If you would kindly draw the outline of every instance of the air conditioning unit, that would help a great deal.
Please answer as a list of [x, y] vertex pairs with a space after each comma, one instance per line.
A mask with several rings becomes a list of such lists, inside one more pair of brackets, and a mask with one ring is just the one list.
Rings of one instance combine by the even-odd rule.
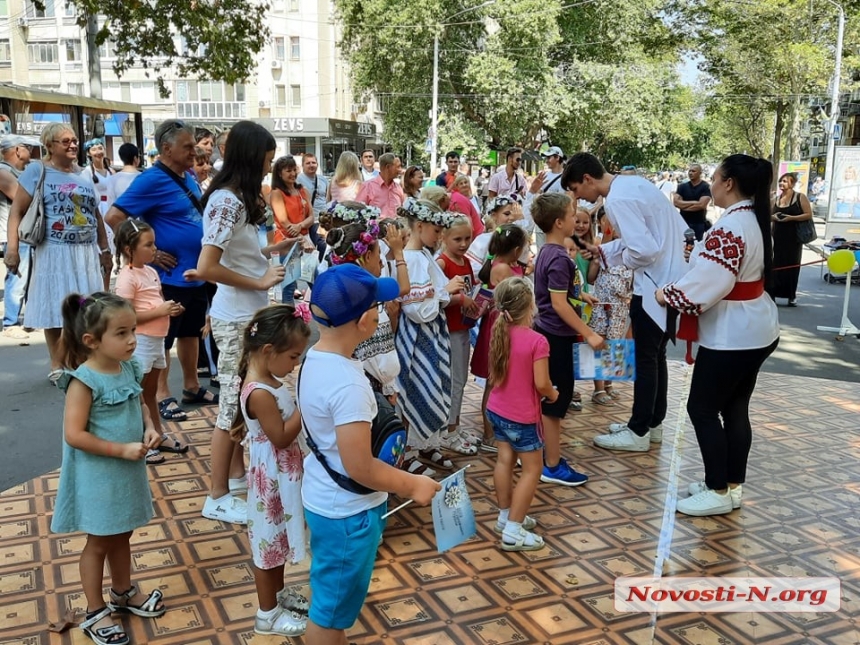
[[281, 69], [282, 67], [282, 61], [278, 60], [272, 60], [271, 63], [271, 69]]
[[30, 26], [28, 17], [21, 17], [17, 19], [17, 24], [19, 28], [26, 29]]
[[266, 108], [270, 107], [271, 103], [271, 101], [267, 100], [260, 100], [259, 103], [259, 107], [262, 108]]

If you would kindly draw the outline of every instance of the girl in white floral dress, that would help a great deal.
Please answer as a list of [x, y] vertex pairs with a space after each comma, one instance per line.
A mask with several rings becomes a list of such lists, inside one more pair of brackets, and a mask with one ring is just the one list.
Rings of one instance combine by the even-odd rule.
[[245, 329], [243, 348], [238, 370], [243, 382], [240, 397], [240, 412], [230, 432], [234, 439], [242, 438], [250, 453], [250, 467], [248, 471], [248, 531], [259, 603], [255, 624], [255, 633], [293, 637], [304, 633], [309, 605], [306, 598], [285, 589], [284, 570], [287, 562], [296, 563], [306, 558], [306, 542], [301, 491], [303, 456], [297, 441], [301, 428], [301, 420], [292, 395], [280, 380], [293, 371], [308, 344], [310, 312], [305, 303], [296, 306], [276, 305], [259, 310]]

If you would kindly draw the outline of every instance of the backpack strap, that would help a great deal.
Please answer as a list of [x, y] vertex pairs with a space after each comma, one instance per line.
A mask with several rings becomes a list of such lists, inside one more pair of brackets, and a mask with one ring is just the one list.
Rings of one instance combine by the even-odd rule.
[[301, 422], [308, 446], [311, 450], [315, 457], [335, 483], [342, 488], [350, 492], [361, 495], [365, 495], [377, 492], [362, 485], [349, 477], [334, 470], [329, 464], [327, 459], [322, 453], [312, 436], [304, 420], [299, 404], [301, 377], [305, 362], [303, 359], [298, 375], [296, 386], [296, 405], [299, 410]]

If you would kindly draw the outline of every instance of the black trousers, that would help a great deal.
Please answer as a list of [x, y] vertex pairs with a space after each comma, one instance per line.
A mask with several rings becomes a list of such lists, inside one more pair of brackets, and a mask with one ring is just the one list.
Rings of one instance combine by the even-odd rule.
[[695, 429], [704, 465], [706, 485], [711, 489], [720, 490], [725, 489], [728, 483], [744, 483], [748, 457], [752, 440], [752, 432], [749, 417], [749, 404], [761, 366], [777, 347], [778, 339], [767, 347], [747, 350], [716, 350], [700, 347], [697, 354], [687, 406], [687, 410]]
[[[660, 425], [665, 418], [667, 410], [668, 372], [666, 360], [666, 347], [673, 334], [663, 332], [660, 328], [643, 309], [642, 297], [633, 295], [630, 307], [630, 315], [635, 344], [636, 378], [634, 382], [634, 398], [631, 416], [627, 425], [637, 436], [643, 436], [652, 428]], [[674, 324], [674, 314], [671, 322]]]

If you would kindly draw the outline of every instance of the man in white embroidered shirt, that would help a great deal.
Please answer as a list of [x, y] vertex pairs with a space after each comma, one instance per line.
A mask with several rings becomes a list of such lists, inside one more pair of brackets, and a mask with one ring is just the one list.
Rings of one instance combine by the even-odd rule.
[[680, 278], [684, 273], [684, 231], [688, 227], [678, 212], [652, 183], [639, 176], [614, 176], [606, 172], [599, 160], [589, 153], [578, 153], [571, 158], [562, 174], [561, 184], [579, 198], [594, 202], [602, 196], [607, 216], [620, 238], [599, 247], [589, 247], [594, 256], [599, 256], [602, 267], [624, 265], [634, 270], [634, 286], [630, 314], [635, 342], [635, 354], [637, 377], [634, 383], [634, 401], [631, 417], [626, 424], [610, 424], [609, 433], [595, 438], [595, 445], [611, 450], [639, 452], [649, 451], [650, 443], [662, 442], [662, 425], [667, 409], [668, 376], [666, 360], [666, 347], [669, 340], [674, 340], [676, 313], [657, 304], [654, 293], [662, 285]]

